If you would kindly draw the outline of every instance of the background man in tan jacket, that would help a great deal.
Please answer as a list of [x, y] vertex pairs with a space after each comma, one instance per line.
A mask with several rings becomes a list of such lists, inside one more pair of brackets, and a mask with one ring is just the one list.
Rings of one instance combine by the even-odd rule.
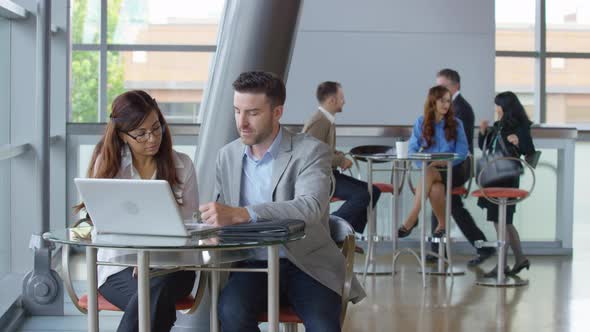
[[[370, 198], [367, 189], [367, 183], [356, 179], [340, 172], [338, 168], [343, 171], [349, 169], [352, 165], [352, 161], [346, 158], [344, 153], [335, 149], [336, 144], [335, 119], [335, 114], [342, 112], [345, 101], [341, 84], [336, 82], [327, 81], [322, 83], [318, 86], [316, 94], [319, 104], [318, 109], [304, 125], [303, 132], [311, 135], [319, 140], [328, 144], [333, 152], [332, 157], [332, 170], [336, 180], [336, 184], [334, 196], [346, 201], [339, 209], [332, 214], [340, 217], [348, 221], [357, 233], [363, 232], [367, 222], [367, 208]], [[379, 199], [380, 193], [378, 188], [373, 185], [373, 207]]]

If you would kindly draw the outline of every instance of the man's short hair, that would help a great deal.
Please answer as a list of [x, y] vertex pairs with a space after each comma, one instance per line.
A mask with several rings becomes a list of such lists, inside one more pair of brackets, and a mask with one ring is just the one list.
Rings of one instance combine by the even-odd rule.
[[453, 83], [459, 86], [460, 86], [460, 76], [458, 72], [452, 69], [447, 68], [441, 70], [437, 73], [437, 77], [444, 77]]
[[241, 73], [232, 85], [235, 91], [242, 93], [264, 93], [268, 99], [273, 108], [277, 106], [284, 105], [286, 97], [286, 89], [282, 79], [275, 74], [270, 72], [256, 71], [251, 71], [247, 72]]
[[329, 97], [336, 94], [341, 86], [341, 84], [337, 82], [330, 81], [326, 81], [320, 84], [319, 84], [316, 91], [316, 95], [318, 102], [322, 103]]

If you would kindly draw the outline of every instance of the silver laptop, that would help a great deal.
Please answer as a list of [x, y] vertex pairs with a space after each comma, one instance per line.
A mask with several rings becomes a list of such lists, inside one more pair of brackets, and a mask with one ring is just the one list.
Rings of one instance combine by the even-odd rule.
[[96, 179], [76, 178], [74, 180], [82, 199], [98, 233], [149, 235], [170, 236], [189, 236], [213, 232], [218, 228], [207, 224], [197, 223], [192, 220], [183, 220], [175, 199], [168, 182], [163, 180]]

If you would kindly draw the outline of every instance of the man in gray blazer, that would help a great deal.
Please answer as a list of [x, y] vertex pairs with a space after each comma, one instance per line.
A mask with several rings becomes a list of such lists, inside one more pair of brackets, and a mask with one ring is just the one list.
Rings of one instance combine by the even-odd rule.
[[[245, 72], [233, 83], [235, 119], [240, 138], [224, 146], [219, 152], [216, 165], [216, 189], [219, 200], [200, 206], [201, 216], [208, 224], [227, 225], [285, 218], [300, 219], [306, 222], [306, 238], [288, 244], [280, 250], [280, 289], [281, 299], [285, 299], [303, 321], [307, 331], [340, 331], [340, 311], [345, 269], [343, 256], [330, 237], [328, 222], [331, 152], [328, 146], [304, 134], [293, 134], [280, 126], [280, 120], [286, 95], [284, 82], [272, 73], [260, 72]], [[259, 273], [233, 272], [220, 296], [219, 315], [223, 331], [258, 331], [257, 316], [266, 309], [266, 274]], [[240, 267], [258, 268], [266, 266], [267, 258], [264, 251], [256, 251], [253, 260], [239, 263]], [[357, 302], [366, 295], [355, 279], [350, 300]]]

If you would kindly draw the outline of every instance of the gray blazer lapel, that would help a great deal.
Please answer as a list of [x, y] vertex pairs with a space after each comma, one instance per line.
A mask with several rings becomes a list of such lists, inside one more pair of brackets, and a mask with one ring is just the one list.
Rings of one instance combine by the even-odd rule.
[[277, 158], [273, 163], [272, 176], [272, 190], [273, 196], [279, 181], [286, 169], [292, 156], [290, 152], [292, 149], [292, 134], [287, 130], [283, 128], [283, 136]]

